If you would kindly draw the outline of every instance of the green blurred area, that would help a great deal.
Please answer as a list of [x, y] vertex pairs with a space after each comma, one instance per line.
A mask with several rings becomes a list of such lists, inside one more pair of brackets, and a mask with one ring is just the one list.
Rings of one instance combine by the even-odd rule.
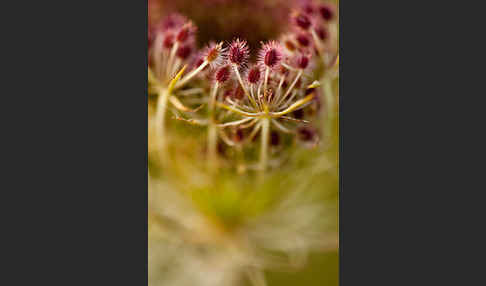
[[329, 286], [338, 285], [339, 267], [339, 254], [337, 250], [333, 252], [311, 255], [308, 266], [297, 272], [267, 272], [266, 276], [268, 285], [284, 285]]

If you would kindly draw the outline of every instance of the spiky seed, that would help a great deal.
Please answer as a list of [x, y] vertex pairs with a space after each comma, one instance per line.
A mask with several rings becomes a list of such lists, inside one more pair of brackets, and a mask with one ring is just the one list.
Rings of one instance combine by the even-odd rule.
[[306, 30], [311, 26], [311, 22], [308, 16], [302, 13], [300, 13], [295, 16], [295, 24], [299, 27], [305, 30]]
[[333, 6], [330, 4], [324, 4], [319, 7], [319, 12], [324, 20], [329, 21], [333, 19], [335, 15], [335, 13], [334, 6]]
[[247, 42], [243, 40], [243, 41], [239, 39], [235, 39], [230, 45], [228, 49], [228, 58], [230, 62], [231, 63], [236, 65], [237, 66], [244, 66], [247, 62], [249, 58], [249, 50], [247, 46]]
[[239, 100], [243, 99], [245, 94], [244, 93], [244, 92], [240, 85], [239, 84], [232, 95], [233, 98]]
[[277, 64], [279, 59], [278, 58], [277, 51], [275, 50], [271, 50], [266, 53], [264, 60], [265, 65], [272, 67]]
[[308, 36], [304, 34], [299, 34], [296, 39], [297, 39], [298, 43], [302, 46], [304, 47], [308, 47], [310, 44], [310, 40]]
[[297, 60], [297, 64], [298, 68], [303, 69], [307, 68], [309, 63], [309, 58], [307, 56], [301, 55]]
[[177, 34], [176, 39], [177, 41], [181, 43], [185, 42], [196, 32], [196, 28], [195, 27], [191, 22], [187, 22], [179, 31]]
[[226, 65], [218, 69], [215, 75], [215, 79], [220, 83], [223, 83], [227, 81], [230, 77], [231, 71], [230, 67]]
[[259, 68], [255, 66], [248, 72], [248, 82], [251, 84], [256, 84], [259, 82], [261, 75], [260, 70]]
[[179, 58], [183, 59], [187, 59], [191, 53], [192, 52], [192, 48], [190, 46], [186, 45], [178, 48], [176, 54]]
[[315, 31], [320, 40], [324, 40], [323, 41], [327, 39], [329, 35], [329, 34], [328, 30], [323, 27], [319, 27], [315, 29]]

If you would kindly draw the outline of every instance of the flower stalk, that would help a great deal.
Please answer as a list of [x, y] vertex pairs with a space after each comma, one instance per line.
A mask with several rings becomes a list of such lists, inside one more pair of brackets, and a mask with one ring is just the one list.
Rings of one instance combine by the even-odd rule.
[[263, 176], [267, 169], [268, 161], [268, 146], [270, 130], [270, 119], [267, 117], [261, 119], [261, 127], [262, 131], [261, 137], [260, 156], [259, 169], [261, 176]]
[[210, 171], [214, 171], [217, 167], [218, 164], [217, 159], [217, 144], [218, 134], [217, 125], [215, 117], [215, 105], [219, 84], [219, 83], [215, 81], [210, 98], [208, 107], [209, 111], [208, 134], [208, 167]]
[[167, 106], [169, 95], [168, 89], [160, 88], [158, 93], [158, 97], [156, 110], [155, 117], [155, 129], [157, 141], [158, 149], [160, 152], [162, 157], [162, 161], [165, 161], [165, 156], [167, 153], [167, 140], [165, 134], [165, 122]]

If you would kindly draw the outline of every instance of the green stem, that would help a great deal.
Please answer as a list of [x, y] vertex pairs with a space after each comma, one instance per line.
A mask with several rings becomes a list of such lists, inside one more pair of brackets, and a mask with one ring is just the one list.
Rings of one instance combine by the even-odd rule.
[[323, 77], [322, 81], [322, 85], [323, 91], [325, 98], [326, 103], [325, 101], [326, 110], [325, 114], [324, 123], [323, 125], [325, 129], [323, 134], [326, 134], [328, 138], [332, 132], [330, 129], [332, 125], [332, 120], [334, 116], [333, 110], [335, 102], [334, 101], [334, 96], [332, 88], [332, 82], [328, 75]]
[[187, 75], [181, 80], [176, 83], [175, 88], [176, 89], [180, 88], [200, 72], [209, 64], [208, 61], [204, 61], [199, 67]]
[[155, 117], [155, 131], [157, 139], [158, 145], [158, 150], [163, 160], [167, 154], [167, 144], [165, 130], [165, 116], [167, 108], [167, 103], [169, 96], [169, 92], [165, 89], [160, 89], [158, 99]]
[[268, 163], [268, 145], [269, 141], [270, 123], [270, 119], [268, 118], [264, 118], [261, 120], [262, 128], [261, 143], [260, 152], [260, 156], [259, 169], [262, 175], [266, 172]]
[[248, 98], [254, 107], [257, 108], [257, 105], [255, 101], [248, 91], [242, 80], [242, 79], [237, 66], [235, 65], [233, 65], [233, 68], [241, 87], [243, 90], [245, 94]]
[[332, 115], [332, 110], [334, 106], [334, 97], [332, 87], [332, 82], [327, 75], [322, 80], [323, 91], [325, 95], [326, 103], [328, 118], [332, 118], [333, 114]]
[[208, 108], [209, 108], [209, 112], [208, 135], [208, 166], [211, 171], [217, 167], [217, 127], [214, 114], [215, 112], [215, 107], [216, 97], [218, 89], [218, 83], [216, 82], [214, 86], [212, 91]]
[[267, 88], [268, 79], [269, 73], [269, 67], [266, 67], [265, 74], [264, 89], [264, 93], [266, 92]]

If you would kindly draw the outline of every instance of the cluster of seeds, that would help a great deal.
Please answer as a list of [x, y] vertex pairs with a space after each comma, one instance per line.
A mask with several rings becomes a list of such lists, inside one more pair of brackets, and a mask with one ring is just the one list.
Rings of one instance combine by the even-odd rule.
[[[255, 62], [249, 63], [251, 55], [247, 42], [238, 38], [229, 43], [210, 43], [203, 49], [197, 50], [195, 44], [196, 26], [182, 15], [174, 14], [170, 15], [149, 28], [148, 42], [149, 50], [149, 92], [158, 95], [156, 112], [154, 118], [156, 136], [162, 153], [166, 152], [165, 128], [166, 110], [172, 108], [176, 119], [207, 127], [208, 131], [207, 142], [208, 162], [212, 169], [217, 166], [218, 159], [217, 150], [218, 143], [223, 142], [230, 146], [241, 146], [245, 143], [254, 144], [256, 136], [260, 134], [260, 149], [259, 162], [255, 168], [264, 172], [269, 166], [269, 145], [280, 143], [279, 133], [293, 134], [303, 141], [313, 146], [318, 142], [316, 129], [311, 127], [312, 116], [320, 109], [321, 98], [316, 79], [316, 69], [323, 66], [328, 67], [336, 63], [337, 54], [330, 50], [328, 24], [336, 18], [334, 7], [328, 4], [317, 5], [310, 1], [306, 1], [301, 9], [293, 11], [291, 15], [292, 29], [277, 41], [262, 42]], [[180, 98], [199, 97], [203, 104], [196, 108], [187, 107]], [[197, 112], [207, 105], [207, 112]], [[231, 130], [233, 135], [228, 135], [227, 129]]]

